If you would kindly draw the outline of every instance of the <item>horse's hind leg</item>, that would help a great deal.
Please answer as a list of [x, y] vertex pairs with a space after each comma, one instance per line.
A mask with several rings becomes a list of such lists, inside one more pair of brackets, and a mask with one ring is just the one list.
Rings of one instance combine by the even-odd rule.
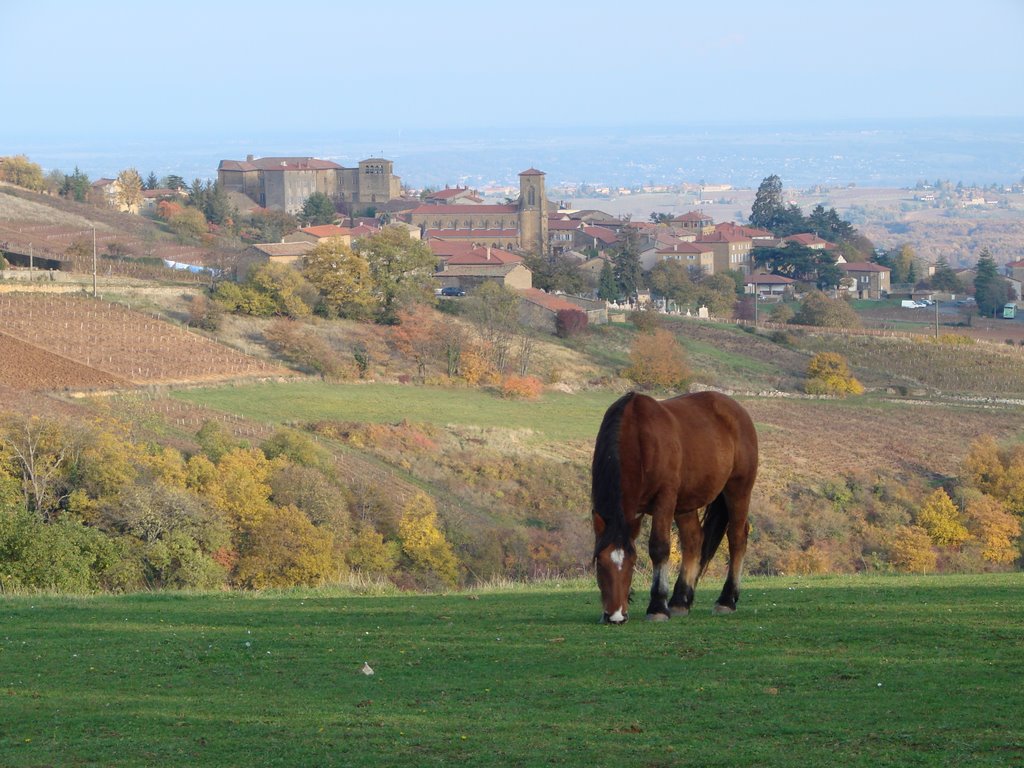
[[679, 534], [682, 558], [682, 566], [669, 603], [672, 616], [684, 616], [688, 614], [693, 602], [695, 588], [700, 575], [700, 561], [703, 539], [703, 531], [696, 511], [676, 513], [675, 519]]
[[724, 614], [735, 612], [737, 606], [743, 561], [746, 551], [749, 528], [748, 519], [749, 493], [735, 501], [728, 501], [729, 520], [726, 532], [729, 550], [729, 560], [727, 577], [721, 593], [714, 607], [715, 613]]
[[652, 521], [649, 545], [649, 551], [653, 568], [653, 578], [651, 590], [651, 598], [647, 611], [647, 619], [654, 621], [665, 621], [671, 616], [668, 603], [669, 585], [668, 571], [671, 548], [671, 530], [672, 514], [656, 507], [652, 512]]

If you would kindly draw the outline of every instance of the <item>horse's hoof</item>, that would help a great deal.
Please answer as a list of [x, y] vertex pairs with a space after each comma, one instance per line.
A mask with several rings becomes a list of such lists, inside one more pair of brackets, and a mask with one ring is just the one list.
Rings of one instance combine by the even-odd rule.
[[670, 609], [672, 617], [685, 617], [689, 615], [690, 609], [686, 607], [671, 607]]
[[662, 622], [670, 620], [670, 616], [663, 613], [650, 613], [646, 615], [646, 620], [656, 622]]
[[716, 603], [713, 609], [713, 613], [719, 615], [726, 615], [734, 613], [736, 609], [734, 607], [730, 607], [726, 605]]

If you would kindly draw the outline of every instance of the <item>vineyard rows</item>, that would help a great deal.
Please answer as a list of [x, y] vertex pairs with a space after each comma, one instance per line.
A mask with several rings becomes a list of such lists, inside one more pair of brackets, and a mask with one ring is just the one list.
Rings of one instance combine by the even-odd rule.
[[[140, 385], [197, 382], [246, 377], [287, 375], [288, 371], [271, 363], [235, 351], [182, 327], [117, 305], [82, 296], [11, 294], [0, 297], [0, 331], [67, 360]], [[18, 357], [4, 356], [7, 366], [18, 367]], [[27, 388], [52, 388], [48, 380]], [[92, 383], [83, 383], [82, 387], [92, 387]]]

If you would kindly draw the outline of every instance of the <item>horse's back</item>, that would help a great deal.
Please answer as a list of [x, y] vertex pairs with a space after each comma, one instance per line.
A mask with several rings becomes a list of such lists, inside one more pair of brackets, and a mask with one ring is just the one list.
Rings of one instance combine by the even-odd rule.
[[647, 443], [649, 461], [656, 460], [655, 454], [679, 452], [679, 459], [692, 469], [693, 464], [718, 459], [731, 475], [748, 476], [751, 485], [756, 474], [758, 459], [757, 435], [752, 419], [740, 403], [721, 393], [707, 391], [683, 395], [661, 401], [639, 394], [630, 403], [635, 419], [640, 423], [641, 443]]

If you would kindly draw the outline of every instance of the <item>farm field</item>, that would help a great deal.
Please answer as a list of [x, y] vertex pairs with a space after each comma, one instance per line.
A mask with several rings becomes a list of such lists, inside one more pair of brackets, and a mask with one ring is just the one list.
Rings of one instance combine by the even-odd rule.
[[[149, 594], [97, 597], [7, 596], [0, 605], [0, 764], [12, 768], [47, 765], [144, 766], [158, 765], [241, 766], [250, 764], [341, 766], [421, 765], [866, 766], [1008, 766], [1024, 762], [1024, 731], [1019, 712], [1023, 575], [904, 577], [751, 578], [746, 581], [739, 612], [726, 618], [710, 615], [718, 584], [702, 584], [695, 613], [660, 625], [634, 620], [622, 627], [599, 626], [596, 587], [586, 581], [443, 595], [354, 595], [328, 589], [261, 594]], [[365, 661], [376, 674], [360, 673]]]
[[[923, 472], [927, 474], [954, 474], [971, 441], [986, 433], [1006, 440], [1024, 432], [1024, 410], [867, 398], [842, 401], [781, 397], [740, 397], [761, 434], [762, 471], [759, 484], [780, 486], [792, 481], [815, 482], [849, 472], [869, 476], [876, 471]], [[481, 391], [378, 384], [328, 384], [312, 381], [283, 384], [272, 383], [174, 391], [173, 398], [260, 421], [303, 424], [323, 419], [388, 424], [404, 421], [447, 427], [473, 425], [494, 436], [512, 433], [524, 444], [558, 443], [565, 459], [587, 463], [603, 413], [620, 393], [600, 390], [568, 394], [548, 392], [538, 401], [505, 400]]]
[[[80, 296], [33, 294], [4, 294], [0, 299], [0, 327], [18, 342], [8, 341], [0, 345], [0, 355], [9, 363], [1, 368], [12, 368], [11, 361], [20, 361], [17, 379], [5, 383], [27, 389], [91, 389], [99, 387], [215, 381], [245, 377], [286, 375], [291, 373], [280, 366], [239, 352], [171, 323], [130, 310], [124, 306]], [[39, 351], [26, 349], [26, 345], [37, 347]]]

